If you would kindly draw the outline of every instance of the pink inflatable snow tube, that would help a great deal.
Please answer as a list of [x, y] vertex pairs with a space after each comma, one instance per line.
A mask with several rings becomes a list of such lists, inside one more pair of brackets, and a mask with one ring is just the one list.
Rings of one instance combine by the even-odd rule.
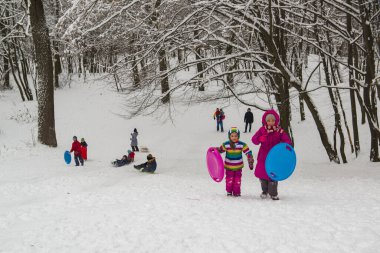
[[221, 182], [223, 180], [224, 176], [225, 173], [223, 160], [217, 148], [213, 147], [210, 147], [207, 152], [206, 158], [207, 162], [207, 165], [210, 176], [213, 180], [217, 182]]

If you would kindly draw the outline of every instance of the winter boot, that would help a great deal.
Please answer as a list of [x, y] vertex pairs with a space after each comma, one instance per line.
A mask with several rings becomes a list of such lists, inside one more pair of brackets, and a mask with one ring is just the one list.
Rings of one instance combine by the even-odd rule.
[[271, 196], [271, 199], [274, 200], [279, 200], [279, 197], [277, 196]]
[[262, 192], [260, 195], [261, 200], [262, 199], [266, 199], [268, 195], [266, 192]]

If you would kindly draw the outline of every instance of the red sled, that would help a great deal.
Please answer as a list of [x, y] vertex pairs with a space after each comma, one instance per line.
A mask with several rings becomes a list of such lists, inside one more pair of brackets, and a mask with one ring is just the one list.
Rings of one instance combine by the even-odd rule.
[[82, 145], [81, 150], [81, 155], [84, 160], [87, 160], [87, 147], [83, 147]]

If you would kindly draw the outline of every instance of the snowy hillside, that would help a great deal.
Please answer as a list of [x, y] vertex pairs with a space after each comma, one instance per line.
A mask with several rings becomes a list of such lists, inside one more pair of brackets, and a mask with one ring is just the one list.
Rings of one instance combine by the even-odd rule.
[[[279, 184], [280, 201], [261, 200], [259, 182], [248, 168], [247, 163], [243, 170], [242, 187], [242, 198], [225, 197], [224, 182], [218, 184], [211, 180], [205, 167], [205, 152], [209, 146], [218, 146], [227, 139], [227, 135], [216, 132], [212, 114], [215, 108], [225, 105], [210, 103], [191, 106], [176, 105], [172, 122], [163, 120], [159, 113], [128, 119], [122, 116], [127, 103], [125, 95], [117, 94], [102, 82], [89, 80], [86, 84], [75, 82], [72, 86], [57, 90], [55, 94], [56, 125], [58, 148], [48, 148], [36, 143], [36, 102], [21, 103], [15, 90], [0, 94], [0, 252], [167, 252], [376, 252], [380, 246], [380, 165], [368, 162], [368, 158], [363, 155], [356, 159], [350, 156], [348, 165], [337, 165], [329, 163], [310, 115], [306, 122], [300, 123], [295, 111], [293, 121], [298, 159], [298, 166], [293, 176], [288, 180]], [[139, 131], [139, 144], [148, 147], [157, 159], [158, 168], [155, 174], [143, 174], [129, 166], [114, 168], [110, 166], [110, 161], [125, 154], [129, 148], [130, 134], [135, 126]], [[85, 138], [89, 145], [89, 159], [83, 168], [64, 164], [63, 153], [70, 147], [72, 135]], [[245, 106], [231, 105], [225, 108], [226, 116], [225, 127], [238, 126], [242, 131]], [[256, 157], [259, 148], [250, 142], [252, 134], [242, 134], [242, 141], [246, 141]], [[255, 121], [253, 131], [257, 130], [261, 123], [262, 112], [254, 110]], [[361, 127], [364, 144], [368, 143], [368, 127]], [[135, 164], [145, 161], [146, 153], [137, 153]], [[329, 105], [326, 101], [323, 118], [331, 117]]]

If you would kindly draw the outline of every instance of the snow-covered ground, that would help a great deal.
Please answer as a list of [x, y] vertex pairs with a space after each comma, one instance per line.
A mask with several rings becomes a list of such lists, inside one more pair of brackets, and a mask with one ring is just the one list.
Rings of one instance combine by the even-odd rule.
[[[227, 139], [226, 133], [216, 133], [212, 113], [219, 104], [208, 103], [189, 107], [176, 105], [174, 115], [174, 123], [162, 121], [159, 113], [129, 119], [120, 116], [127, 102], [127, 96], [116, 93], [103, 82], [89, 81], [85, 83], [76, 82], [71, 86], [56, 91], [55, 102], [58, 148], [48, 148], [36, 143], [36, 102], [21, 103], [16, 91], [0, 92], [0, 252], [169, 252], [378, 252], [380, 247], [380, 165], [368, 162], [368, 126], [361, 127], [363, 154], [356, 160], [349, 154], [349, 165], [335, 165], [328, 162], [311, 117], [305, 122], [298, 122], [296, 112], [293, 121], [298, 159], [297, 169], [290, 179], [279, 184], [280, 201], [261, 200], [259, 182], [246, 166], [243, 172], [242, 198], [225, 197], [224, 182], [217, 184], [210, 179], [205, 164], [205, 152], [209, 146], [217, 146]], [[152, 154], [157, 157], [158, 167], [156, 174], [143, 174], [129, 166], [114, 168], [110, 166], [110, 161], [123, 155], [129, 148], [129, 135], [135, 127], [139, 130], [139, 143], [150, 148]], [[64, 164], [63, 152], [70, 148], [72, 135], [85, 138], [89, 145], [89, 160], [83, 168]], [[239, 105], [232, 105], [225, 108], [226, 116], [225, 129], [231, 126], [243, 127], [242, 119], [247, 107]], [[252, 134], [242, 134], [242, 138], [257, 155], [258, 148], [250, 142]], [[255, 120], [253, 132], [260, 126], [262, 112], [254, 110]], [[331, 118], [331, 106], [325, 102], [323, 120]], [[137, 153], [136, 163], [145, 161], [146, 154]]]

